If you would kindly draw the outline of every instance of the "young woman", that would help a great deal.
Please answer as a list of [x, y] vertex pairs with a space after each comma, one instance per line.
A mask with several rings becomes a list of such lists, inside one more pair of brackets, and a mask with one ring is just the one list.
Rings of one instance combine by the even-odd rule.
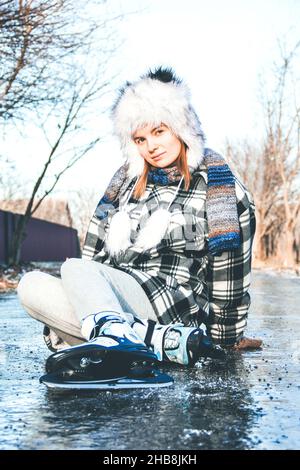
[[153, 351], [159, 360], [176, 362], [187, 365], [193, 364], [202, 356], [223, 357], [224, 351], [219, 346], [241, 349], [261, 347], [261, 341], [244, 337], [250, 300], [249, 292], [252, 242], [255, 230], [254, 204], [248, 192], [233, 174], [221, 155], [205, 147], [205, 139], [200, 122], [190, 102], [189, 90], [174, 74], [172, 70], [160, 68], [133, 83], [127, 83], [120, 93], [112, 112], [116, 132], [119, 137], [125, 160], [124, 164], [114, 175], [91, 220], [83, 250], [83, 259], [69, 259], [61, 266], [61, 280], [37, 271], [26, 274], [20, 282], [18, 289], [21, 302], [30, 315], [44, 323], [48, 344], [54, 350], [62, 346], [85, 343], [75, 347], [79, 355], [91, 344], [122, 351], [131, 348], [153, 357]]

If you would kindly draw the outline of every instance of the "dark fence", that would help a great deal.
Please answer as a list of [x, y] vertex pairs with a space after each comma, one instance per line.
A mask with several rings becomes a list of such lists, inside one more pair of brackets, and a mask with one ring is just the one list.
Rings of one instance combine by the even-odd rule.
[[[75, 229], [39, 219], [31, 218], [26, 229], [26, 237], [23, 242], [21, 252], [21, 262], [40, 261], [63, 261], [68, 257], [80, 257], [80, 247], [77, 232]], [[0, 210], [0, 262], [7, 263], [9, 242], [11, 240], [15, 227], [20, 216], [11, 212]]]

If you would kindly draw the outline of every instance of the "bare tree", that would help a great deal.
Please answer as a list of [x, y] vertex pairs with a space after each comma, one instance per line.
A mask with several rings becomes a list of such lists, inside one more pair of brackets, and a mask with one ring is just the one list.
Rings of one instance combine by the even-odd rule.
[[278, 238], [279, 233], [277, 229], [281, 226], [282, 217], [281, 198], [281, 181], [273, 160], [264, 146], [264, 142], [253, 144], [245, 140], [238, 143], [226, 142], [226, 153], [227, 157], [235, 171], [252, 195], [255, 203], [256, 221], [256, 231], [253, 250], [255, 261], [266, 261], [270, 256], [274, 254], [274, 247]]
[[271, 206], [269, 210], [270, 218], [274, 220], [274, 225], [278, 232], [279, 211], [283, 212], [280, 238], [284, 240], [285, 251], [277, 252], [277, 256], [281, 259], [284, 267], [295, 267], [295, 252], [294, 248], [296, 223], [300, 212], [300, 199], [297, 184], [300, 174], [300, 108], [297, 93], [298, 89], [297, 84], [298, 79], [294, 75], [294, 64], [299, 55], [300, 41], [290, 51], [286, 51], [284, 46], [280, 43], [280, 62], [276, 64], [274, 72], [275, 86], [271, 97], [266, 96], [264, 103], [264, 108], [266, 112], [266, 135], [264, 149], [266, 164], [265, 173], [273, 175], [274, 186]]
[[[84, 21], [82, 9], [76, 9], [76, 15], [73, 14], [77, 3], [73, 0], [5, 0], [0, 2], [0, 119], [22, 118], [24, 109], [35, 109], [39, 106], [56, 102], [63, 97], [64, 87], [55, 85], [68, 81], [68, 68], [72, 67], [70, 60], [76, 52], [89, 51], [91, 35], [102, 27], [104, 23], [98, 24], [90, 17], [88, 23]], [[86, 0], [85, 8], [93, 2]], [[105, 3], [105, 0], [98, 0], [98, 5]]]
[[[26, 228], [28, 221], [49, 194], [53, 191], [61, 177], [97, 144], [102, 136], [87, 129], [88, 117], [93, 109], [96, 117], [96, 107], [104, 110], [101, 100], [111, 85], [114, 77], [107, 75], [108, 64], [118, 46], [112, 22], [122, 18], [122, 15], [103, 16], [101, 21], [95, 16], [85, 18], [81, 24], [75, 0], [21, 0], [17, 2], [8, 0], [1, 3], [0, 16], [1, 29], [0, 42], [3, 71], [0, 84], [0, 124], [19, 119], [30, 119], [42, 132], [48, 144], [48, 155], [41, 155], [44, 163], [33, 185], [25, 213], [19, 217], [10, 245], [9, 256], [9, 264], [19, 264], [22, 242], [26, 235]], [[39, 195], [49, 176], [49, 169], [55, 167], [55, 173], [43, 190], [43, 194]], [[104, 4], [106, 0], [90, 1], [86, 3]]]
[[234, 162], [246, 185], [252, 193], [256, 204], [257, 224], [255, 251], [257, 259], [265, 260], [272, 256], [283, 267], [295, 267], [297, 254], [295, 237], [297, 221], [300, 214], [300, 193], [298, 187], [300, 172], [300, 110], [297, 93], [297, 81], [300, 77], [294, 77], [293, 68], [300, 46], [300, 42], [289, 52], [284, 51], [284, 47], [280, 45], [280, 61], [275, 64], [272, 76], [273, 86], [265, 82], [261, 84], [261, 94], [260, 98], [265, 117], [265, 136], [262, 142], [256, 147], [246, 142], [239, 146], [227, 143], [227, 154], [229, 159]]
[[[42, 169], [33, 186], [29, 200], [24, 214], [19, 217], [10, 246], [9, 257], [9, 265], [19, 264], [22, 242], [26, 234], [26, 227], [29, 220], [45, 199], [54, 189], [62, 176], [81, 159], [100, 141], [101, 137], [97, 136], [92, 139], [81, 141], [81, 144], [76, 145], [76, 137], [83, 132], [82, 121], [84, 121], [85, 111], [88, 106], [94, 99], [95, 95], [99, 95], [100, 91], [105, 89], [107, 84], [103, 83], [98, 87], [94, 81], [90, 82], [85, 80], [81, 87], [76, 79], [72, 95], [69, 98], [69, 100], [65, 99], [68, 105], [64, 119], [57, 127], [56, 137], [51, 141], [47, 136], [49, 143], [49, 152], [45, 159]], [[52, 177], [48, 187], [44, 191], [43, 195], [37, 198], [41, 186], [45, 181], [45, 177], [50, 167], [55, 161], [57, 170]], [[58, 161], [62, 160], [61, 167], [58, 170]], [[61, 159], [63, 152], [65, 159]], [[84, 87], [86, 92], [82, 93]]]

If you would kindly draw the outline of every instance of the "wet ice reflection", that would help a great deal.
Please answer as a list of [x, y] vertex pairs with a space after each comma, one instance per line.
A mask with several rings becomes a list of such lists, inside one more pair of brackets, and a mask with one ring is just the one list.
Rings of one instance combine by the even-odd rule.
[[139, 391], [76, 393], [52, 393], [39, 383], [38, 378], [43, 374], [45, 360], [48, 355], [41, 336], [42, 326], [27, 317], [14, 294], [0, 296], [0, 365], [1, 369], [0, 402], [0, 449], [200, 449], [299, 449], [300, 389], [299, 379], [300, 321], [299, 311], [300, 297], [300, 279], [256, 272], [253, 277], [251, 313], [248, 332], [263, 338], [265, 345], [263, 351], [231, 354], [225, 362], [203, 361], [191, 370], [178, 367], [164, 369], [175, 378], [175, 384], [172, 388]]

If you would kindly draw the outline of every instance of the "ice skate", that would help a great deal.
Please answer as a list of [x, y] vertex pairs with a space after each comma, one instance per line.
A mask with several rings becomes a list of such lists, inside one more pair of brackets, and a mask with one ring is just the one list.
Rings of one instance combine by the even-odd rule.
[[211, 339], [204, 332], [201, 328], [191, 327], [186, 327], [181, 323], [169, 325], [161, 325], [149, 320], [136, 319], [133, 327], [135, 331], [139, 331], [141, 336], [145, 338], [145, 343], [151, 347], [160, 361], [172, 362], [188, 366], [193, 366], [201, 357], [205, 358], [222, 359], [226, 358], [226, 352], [220, 346], [214, 345]]
[[88, 320], [94, 322], [91, 335], [92, 339], [85, 344], [60, 350], [49, 357], [46, 362], [46, 375], [39, 380], [49, 387], [63, 389], [113, 389], [142, 387], [165, 386], [171, 385], [173, 381], [170, 377], [160, 373], [157, 369], [158, 360], [156, 354], [150, 350], [135, 334], [127, 323], [120, 317], [110, 315], [97, 319], [96, 315]]

